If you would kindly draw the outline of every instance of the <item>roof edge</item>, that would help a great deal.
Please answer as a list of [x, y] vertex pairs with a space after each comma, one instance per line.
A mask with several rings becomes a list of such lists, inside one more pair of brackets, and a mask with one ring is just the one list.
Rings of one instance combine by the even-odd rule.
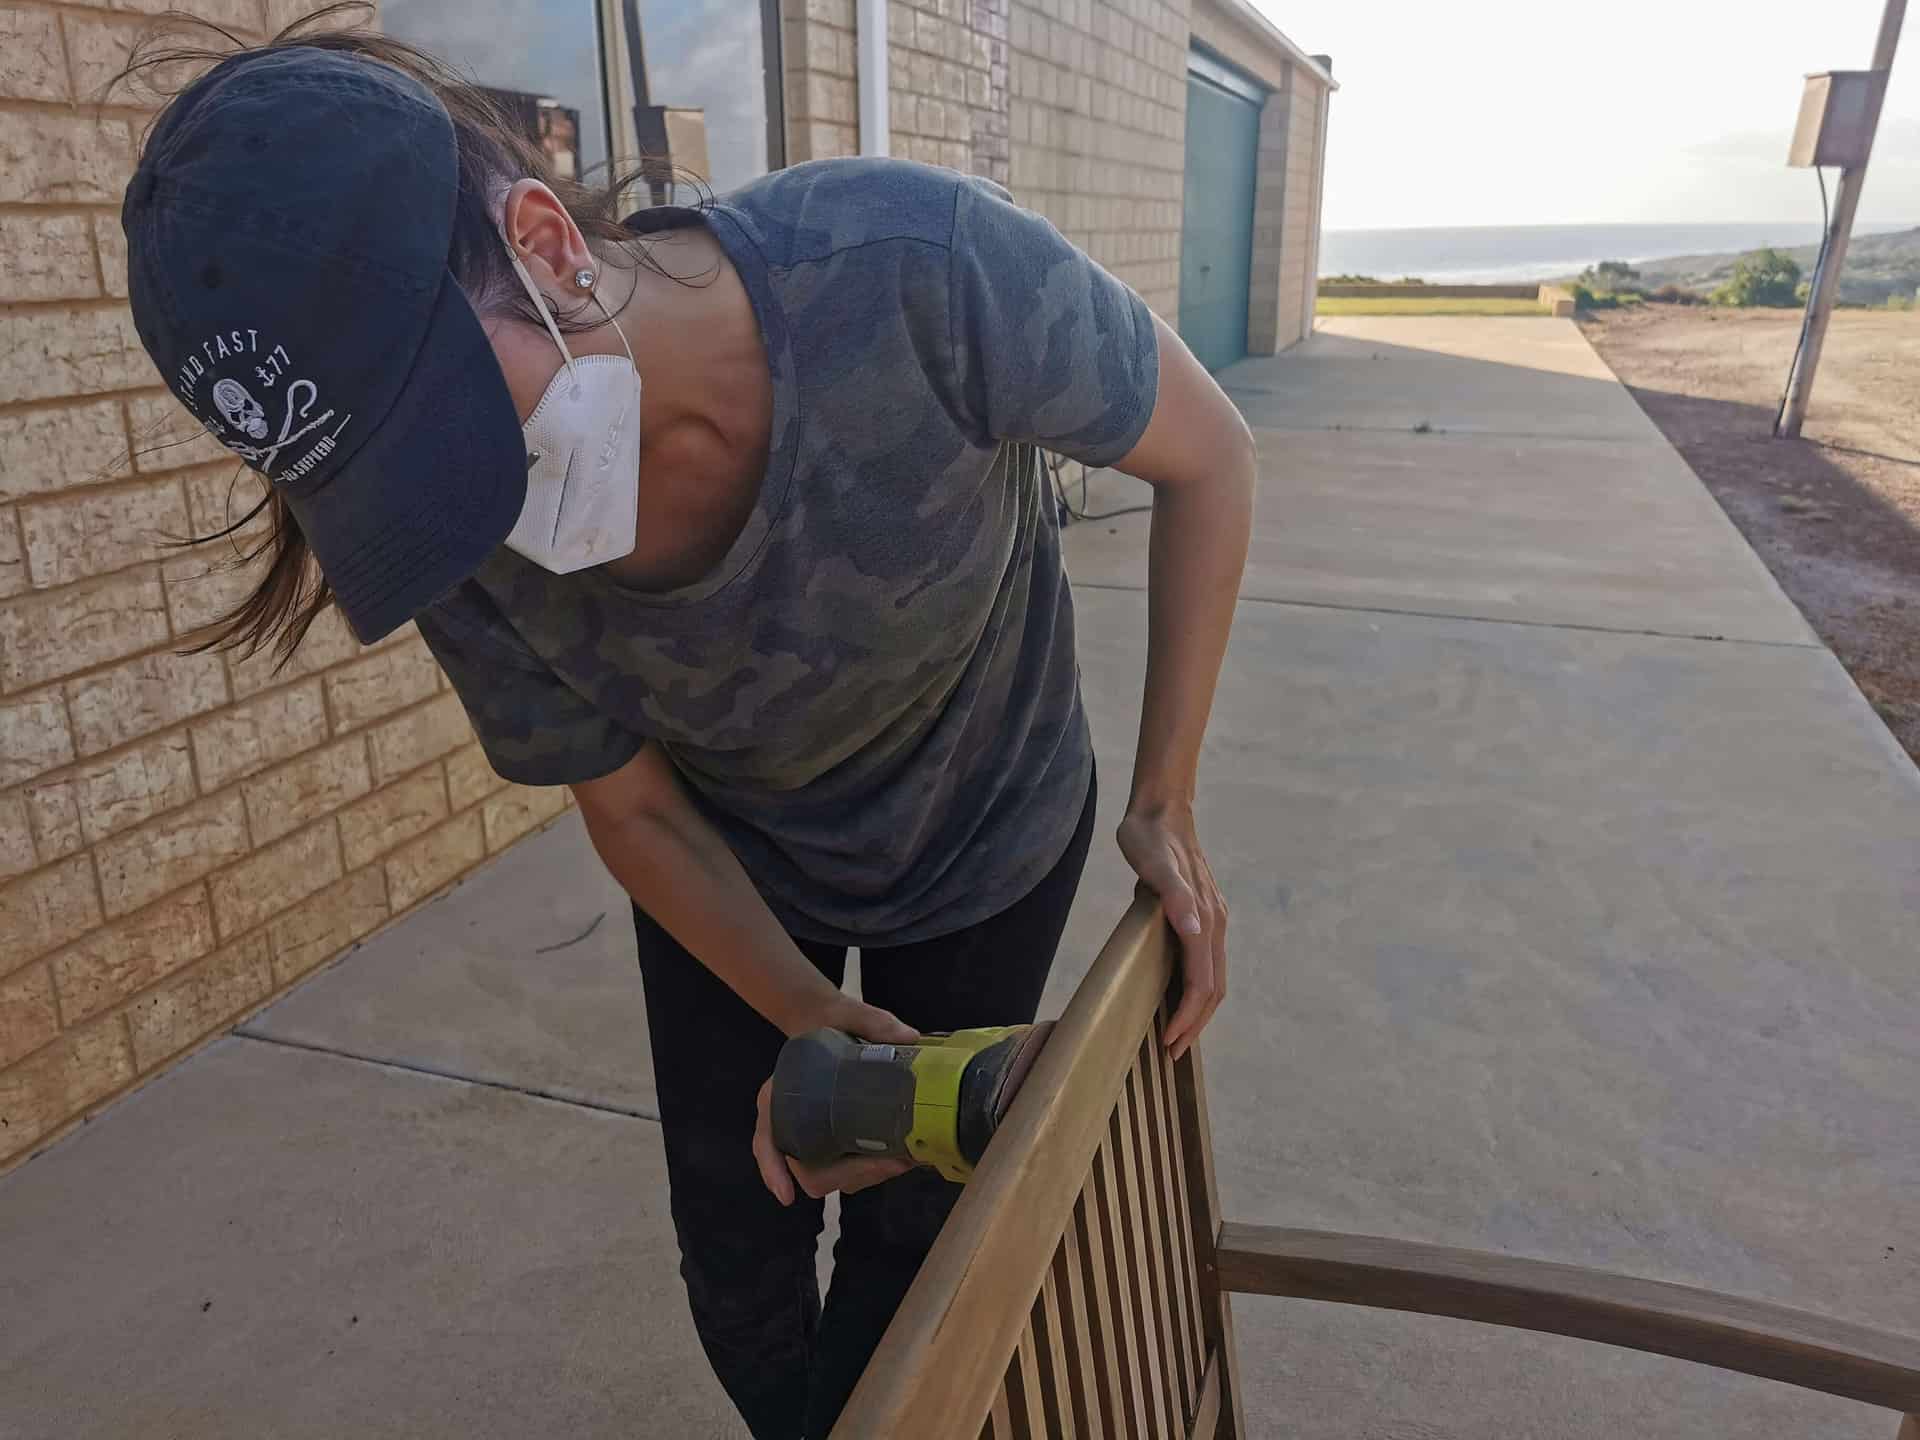
[[1310, 55], [1306, 53], [1249, 0], [1209, 0], [1228, 14], [1237, 18], [1277, 45], [1293, 64], [1306, 71], [1331, 92], [1340, 89], [1340, 83]]

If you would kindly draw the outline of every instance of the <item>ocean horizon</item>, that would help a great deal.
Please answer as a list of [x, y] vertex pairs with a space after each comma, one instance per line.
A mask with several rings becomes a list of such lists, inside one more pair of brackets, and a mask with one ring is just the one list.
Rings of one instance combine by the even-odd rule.
[[[1362, 274], [1388, 281], [1412, 275], [1434, 283], [1471, 284], [1516, 283], [1569, 276], [1604, 259], [1635, 263], [1684, 255], [1818, 244], [1821, 229], [1817, 222], [1565, 225], [1326, 230], [1322, 234], [1319, 275]], [[1853, 233], [1862, 235], [1910, 228], [1905, 223], [1858, 223]]]

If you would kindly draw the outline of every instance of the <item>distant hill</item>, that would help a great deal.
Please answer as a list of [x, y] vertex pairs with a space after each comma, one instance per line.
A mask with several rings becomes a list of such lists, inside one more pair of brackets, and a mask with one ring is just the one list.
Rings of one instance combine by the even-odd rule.
[[[1840, 283], [1840, 301], [1848, 303], [1879, 305], [1892, 295], [1914, 295], [1920, 288], [1920, 227], [1905, 230], [1852, 237]], [[1652, 290], [1671, 283], [1704, 294], [1728, 280], [1739, 253], [1689, 255], [1639, 262], [1640, 284]], [[1816, 253], [1816, 246], [1782, 247], [1810, 276]]]

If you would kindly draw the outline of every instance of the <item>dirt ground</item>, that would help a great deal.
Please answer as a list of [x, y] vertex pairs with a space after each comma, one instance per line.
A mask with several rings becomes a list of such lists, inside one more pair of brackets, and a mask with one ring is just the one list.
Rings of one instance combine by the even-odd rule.
[[1920, 313], [1840, 311], [1833, 317], [1801, 441], [1774, 441], [1770, 432], [1799, 328], [1799, 312], [1646, 306], [1582, 319], [1591, 342], [1719, 501], [1915, 760], [1920, 762]]

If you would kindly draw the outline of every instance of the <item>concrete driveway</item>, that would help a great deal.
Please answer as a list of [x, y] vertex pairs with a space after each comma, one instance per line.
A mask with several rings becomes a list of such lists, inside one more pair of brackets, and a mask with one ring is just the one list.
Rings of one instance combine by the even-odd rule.
[[[1286, 357], [1240, 365], [1225, 378], [1258, 432], [1264, 471], [1258, 532], [1203, 775], [1202, 824], [1235, 914], [1233, 992], [1206, 1045], [1227, 1214], [1245, 1220], [1394, 1233], [1709, 1284], [1920, 1333], [1920, 777], [1727, 520], [1565, 320], [1341, 320]], [[677, 1284], [640, 1002], [622, 901], [567, 818], [0, 1184], [0, 1434], [27, 1436], [730, 1436], [738, 1433], [695, 1345]], [[1318, 1439], [1887, 1436], [1883, 1413], [1680, 1364], [1482, 1327], [1280, 1301], [1237, 1304], [1253, 1434]], [[1124, 795], [1145, 645], [1144, 518], [1079, 525], [1069, 533], [1085, 677], [1112, 820]], [[1099, 847], [1048, 1000], [1061, 1005], [1128, 894], [1123, 865]], [[1087, 499], [1099, 511], [1136, 499], [1133, 483], [1102, 475]]]

